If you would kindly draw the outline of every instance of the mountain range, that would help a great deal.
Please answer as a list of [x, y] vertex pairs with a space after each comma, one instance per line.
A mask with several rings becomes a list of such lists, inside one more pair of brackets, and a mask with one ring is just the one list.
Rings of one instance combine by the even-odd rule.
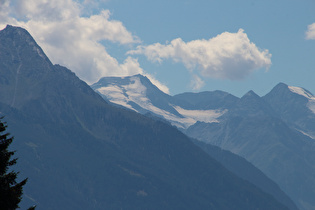
[[[276, 185], [270, 181], [272, 187], [280, 192], [282, 198], [275, 198], [255, 185], [237, 176], [193, 143], [191, 139], [169, 124], [108, 103], [68, 69], [59, 65], [53, 65], [40, 47], [26, 30], [8, 25], [0, 34], [0, 112], [8, 123], [8, 129], [15, 138], [12, 147], [19, 159], [15, 170], [20, 171], [19, 178], [29, 177], [29, 181], [25, 187], [23, 201], [20, 206], [25, 208], [36, 203], [38, 209], [289, 209], [297, 208]], [[171, 108], [161, 102], [161, 110], [164, 104], [179, 118], [187, 118], [187, 122], [174, 121], [185, 128], [196, 119], [184, 110], [180, 115], [181, 109]], [[214, 121], [223, 114], [209, 112]], [[160, 99], [151, 97], [152, 101]], [[208, 123], [213, 121], [208, 119]]]
[[198, 139], [194, 142], [212, 155], [215, 150], [206, 148], [213, 145], [231, 152], [244, 158], [251, 163], [279, 185], [282, 190], [290, 196], [300, 209], [315, 209], [315, 112], [315, 98], [313, 94], [303, 88], [295, 87], [280, 83], [272, 89], [269, 93], [262, 97], [258, 96], [255, 92], [250, 91], [240, 98], [223, 91], [209, 91], [198, 93], [185, 93], [171, 96], [162, 92], [145, 77], [141, 75], [120, 78], [116, 77], [105, 77], [90, 86], [107, 101], [149, 116], [153, 116], [169, 122], [191, 138]]

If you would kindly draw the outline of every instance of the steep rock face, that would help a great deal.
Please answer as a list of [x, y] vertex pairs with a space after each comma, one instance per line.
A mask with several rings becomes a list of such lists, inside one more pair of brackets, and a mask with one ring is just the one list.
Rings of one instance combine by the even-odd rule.
[[186, 136], [167, 124], [147, 118], [136, 113], [114, 107], [108, 104], [85, 83], [80, 80], [68, 69], [51, 63], [28, 33], [20, 28], [9, 26], [0, 33], [0, 55], [0, 66], [1, 89], [0, 96], [0, 111], [9, 125], [9, 130], [16, 137], [12, 148], [18, 150], [16, 154], [19, 159], [17, 170], [21, 172], [20, 177], [29, 177], [29, 181], [25, 188], [22, 209], [35, 203], [42, 209], [194, 209], [286, 209], [286, 207], [252, 185], [237, 177], [194, 145]]
[[[36, 89], [37, 83], [41, 81], [48, 74], [53, 70], [53, 66], [49, 60], [27, 31], [26, 31], [21, 28], [16, 28], [8, 25], [5, 30], [0, 31], [1, 42], [0, 43], [0, 57], [1, 61], [0, 66], [1, 71], [0, 80], [2, 88], [0, 90], [2, 96], [1, 101], [3, 103], [9, 104], [14, 107], [19, 107], [23, 106], [23, 102], [29, 99], [36, 98], [41, 90]], [[29, 88], [33, 91], [25, 92], [23, 91], [25, 87]]]

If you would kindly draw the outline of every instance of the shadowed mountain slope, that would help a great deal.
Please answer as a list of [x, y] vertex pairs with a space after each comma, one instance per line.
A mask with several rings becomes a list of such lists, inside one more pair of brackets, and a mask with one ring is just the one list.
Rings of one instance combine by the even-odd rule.
[[[244, 133], [244, 137], [231, 142], [230, 141], [233, 135], [228, 132], [237, 132], [237, 125], [240, 125], [242, 118], [247, 119], [252, 118], [254, 123], [256, 119], [263, 118], [259, 121], [265, 121], [267, 116], [272, 119], [266, 122], [275, 120], [277, 115], [269, 104], [252, 91], [250, 91], [240, 99], [230, 94], [220, 91], [196, 93], [184, 93], [172, 97], [158, 90], [147, 78], [140, 75], [128, 77], [107, 77], [101, 79], [91, 87], [97, 92], [106, 100], [147, 115], [153, 118], [160, 117], [179, 127], [185, 133], [207, 143], [215, 144], [221, 147], [226, 146], [226, 148], [236, 153], [241, 150], [244, 152], [248, 149], [248, 153], [252, 156], [258, 156], [257, 152], [260, 146], [267, 147], [271, 145], [257, 144], [254, 146], [250, 144], [256, 141], [248, 142], [249, 140], [245, 132], [255, 132], [255, 124], [251, 122], [246, 125], [248, 130], [244, 126], [245, 131], [240, 131], [239, 134]], [[292, 209], [296, 208], [291, 199], [287, 196], [278, 188], [274, 182], [263, 176], [253, 176], [262, 173], [257, 169], [250, 168], [250, 175], [246, 176], [246, 172], [237, 174], [244, 179], [249, 181], [257, 186], [270, 186], [263, 189], [272, 194]], [[164, 107], [168, 107], [175, 108], [183, 117], [177, 118], [179, 123], [174, 122], [170, 114], [170, 109], [165, 109], [159, 104], [164, 104]], [[249, 169], [248, 164], [244, 159], [237, 159], [240, 160], [236, 165], [233, 172], [246, 168]], [[187, 118], [192, 125], [185, 129], [180, 122], [184, 122]], [[261, 162], [265, 160], [264, 164], [274, 164], [266, 158], [261, 158]], [[222, 152], [222, 156], [230, 160], [232, 159], [229, 154]], [[223, 164], [227, 163], [223, 159], [217, 159]], [[268, 133], [260, 138], [269, 138]], [[229, 122], [227, 127], [224, 128], [225, 122]], [[216, 150], [205, 150], [215, 153]], [[270, 140], [268, 144], [274, 144]], [[260, 122], [256, 122], [258, 127]], [[200, 143], [199, 146], [206, 145]], [[205, 147], [211, 147], [210, 144]], [[261, 133], [256, 134], [261, 136]], [[151, 100], [153, 97], [155, 101]]]
[[273, 106], [251, 91], [245, 95], [224, 115], [219, 119], [220, 123], [205, 123], [199, 122], [187, 129], [184, 133], [206, 143], [215, 145], [232, 152], [243, 157], [262, 171], [279, 185], [283, 191], [287, 193], [297, 204], [300, 209], [310, 209], [314, 208], [315, 184], [315, 163], [315, 143], [313, 139], [297, 130], [292, 128], [285, 122], [281, 118], [281, 113], [271, 107]]
[[261, 189], [265, 192], [267, 192], [273, 196], [282, 203], [287, 205], [291, 209], [298, 209], [294, 203], [279, 187], [276, 183], [266, 176], [263, 172], [258, 169], [252, 164], [245, 159], [233, 153], [210, 144], [207, 144], [201, 141], [192, 139], [192, 141], [220, 163], [229, 170], [243, 179], [248, 181]]

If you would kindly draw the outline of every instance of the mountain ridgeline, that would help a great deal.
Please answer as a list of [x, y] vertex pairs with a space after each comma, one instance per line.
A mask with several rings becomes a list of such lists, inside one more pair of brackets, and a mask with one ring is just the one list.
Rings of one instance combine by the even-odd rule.
[[7, 26], [0, 34], [0, 111], [8, 123], [10, 132], [16, 137], [12, 145], [19, 160], [17, 167], [23, 177], [29, 177], [28, 185], [24, 188], [24, 197], [20, 206], [24, 208], [35, 203], [38, 209], [287, 209], [287, 207], [268, 194], [232, 173], [191, 142], [189, 138], [175, 128], [163, 122], [146, 117], [135, 112], [116, 107], [108, 103], [67, 68], [52, 64], [27, 31], [19, 27]]
[[[167, 95], [156, 88], [152, 88], [153, 84], [148, 82], [144, 83], [141, 81], [149, 79], [139, 75], [129, 77], [119, 78], [103, 78], [91, 87], [107, 101], [117, 105], [134, 110], [140, 113], [161, 118], [178, 127], [185, 134], [197, 140], [195, 143], [230, 170], [236, 173], [247, 163], [237, 164], [241, 166], [234, 170], [230, 163], [238, 157], [232, 158], [220, 154], [214, 146], [231, 152], [244, 158], [260, 170], [280, 186], [283, 191], [293, 199], [300, 209], [315, 209], [315, 97], [308, 91], [302, 88], [290, 86], [280, 83], [266, 95], [261, 97], [251, 90], [240, 98], [222, 91], [209, 91], [198, 93], [184, 93], [173, 96]], [[238, 175], [254, 184], [259, 185], [259, 178], [255, 179], [239, 173]], [[281, 193], [274, 193], [273, 196], [279, 195]], [[177, 112], [172, 112], [172, 107]], [[116, 96], [122, 93], [122, 97]]]

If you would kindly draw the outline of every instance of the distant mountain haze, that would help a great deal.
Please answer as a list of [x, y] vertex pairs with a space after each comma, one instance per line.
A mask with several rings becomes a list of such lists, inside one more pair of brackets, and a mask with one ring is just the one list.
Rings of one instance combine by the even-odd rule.
[[[38, 209], [289, 209], [285, 205], [253, 185], [235, 175], [191, 142], [189, 138], [175, 128], [165, 123], [113, 105], [107, 102], [67, 68], [52, 64], [27, 31], [19, 27], [7, 26], [0, 34], [0, 111], [8, 123], [10, 132], [15, 138], [12, 147], [19, 159], [17, 169], [22, 177], [28, 177], [29, 181], [24, 189], [24, 197], [20, 208], [25, 208], [35, 203]], [[165, 106], [176, 117], [174, 121], [180, 123], [177, 119], [186, 117], [188, 120], [182, 123], [183, 127], [195, 120], [191, 113], [160, 103], [160, 110]], [[214, 111], [213, 121], [225, 110]]]
[[103, 78], [91, 87], [107, 101], [143, 114], [159, 117], [168, 121], [189, 136], [200, 141], [196, 143], [205, 150], [208, 145], [214, 145], [241, 156], [258, 168], [279, 185], [281, 189], [293, 199], [300, 209], [315, 209], [315, 204], [315, 108], [315, 96], [304, 88], [290, 86], [280, 83], [265, 96], [261, 97], [251, 90], [240, 98], [222, 91], [212, 91], [197, 93], [184, 93], [173, 96], [167, 95], [158, 90], [152, 83], [148, 83], [148, 79], [140, 75], [130, 77], [118, 78]]

